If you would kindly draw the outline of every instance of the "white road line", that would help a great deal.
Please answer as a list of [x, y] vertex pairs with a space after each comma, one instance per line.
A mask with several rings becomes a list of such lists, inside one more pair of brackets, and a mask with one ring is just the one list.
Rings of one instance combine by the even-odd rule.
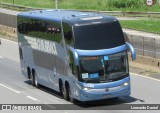
[[16, 93], [20, 93], [20, 92], [9, 87], [2, 84], [0, 84], [0, 86], [2, 86]]
[[159, 79], [151, 78], [153, 77], [148, 77], [143, 75], [132, 73], [131, 74], [142, 77], [150, 79], [157, 81], [160, 81]]
[[2, 38], [0, 39], [3, 40], [10, 42], [17, 44], [19, 43], [17, 42], [6, 39]]
[[35, 98], [30, 96], [26, 96], [26, 97], [35, 101], [37, 101], [37, 99], [35, 99]]
[[0, 56], [1, 59], [5, 58], [1, 56]]

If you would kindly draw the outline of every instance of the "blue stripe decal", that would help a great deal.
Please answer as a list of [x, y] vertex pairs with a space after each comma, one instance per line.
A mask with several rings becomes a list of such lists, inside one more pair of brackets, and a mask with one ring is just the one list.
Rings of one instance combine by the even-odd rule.
[[127, 47], [125, 43], [124, 45], [109, 49], [95, 50], [82, 50], [76, 49], [76, 53], [77, 52], [79, 56], [92, 56], [105, 55], [115, 54], [116, 53], [127, 50]]

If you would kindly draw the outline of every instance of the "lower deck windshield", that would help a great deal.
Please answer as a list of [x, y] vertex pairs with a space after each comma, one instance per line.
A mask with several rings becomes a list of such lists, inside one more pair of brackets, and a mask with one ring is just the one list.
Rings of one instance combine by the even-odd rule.
[[114, 81], [119, 80], [126, 77], [126, 76], [130, 76], [129, 75], [127, 52], [125, 51], [123, 52], [111, 55], [96, 56], [84, 57], [80, 57], [80, 75], [81, 81], [89, 83], [103, 83], [110, 82]]

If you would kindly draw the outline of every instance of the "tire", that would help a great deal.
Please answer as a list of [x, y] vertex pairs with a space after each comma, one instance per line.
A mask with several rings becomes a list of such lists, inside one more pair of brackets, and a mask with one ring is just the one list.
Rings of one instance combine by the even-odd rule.
[[68, 92], [69, 100], [71, 103], [75, 103], [75, 99], [72, 97], [71, 90], [70, 86], [68, 86]]
[[59, 88], [60, 94], [63, 98], [62, 91], [62, 83], [63, 82], [59, 81]]
[[69, 88], [66, 88], [63, 84], [62, 87], [62, 95], [64, 99], [68, 101], [69, 100], [68, 89]]
[[39, 86], [36, 73], [34, 73], [34, 79], [33, 79], [34, 81], [34, 85], [37, 89]]
[[28, 79], [31, 79], [31, 72], [29, 67], [27, 67], [27, 71]]
[[32, 73], [30, 77], [31, 83], [32, 84], [30, 85], [35, 86], [34, 77], [34, 75]]

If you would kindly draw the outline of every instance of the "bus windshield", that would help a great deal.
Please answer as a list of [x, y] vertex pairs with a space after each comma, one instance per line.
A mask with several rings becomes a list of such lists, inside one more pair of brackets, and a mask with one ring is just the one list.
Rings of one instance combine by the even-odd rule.
[[125, 44], [124, 38], [122, 30], [118, 21], [112, 21], [114, 22], [106, 23], [94, 24], [88, 25], [74, 26], [73, 30], [75, 39], [75, 47], [76, 49], [87, 50], [91, 50], [106, 49], [115, 47], [120, 46], [124, 44]]
[[83, 82], [92, 83], [101, 83], [110, 82], [114, 81], [119, 80], [128, 76], [129, 76], [128, 62], [127, 53], [126, 51], [123, 52], [111, 55], [96, 56], [84, 57], [80, 57], [80, 77]]

